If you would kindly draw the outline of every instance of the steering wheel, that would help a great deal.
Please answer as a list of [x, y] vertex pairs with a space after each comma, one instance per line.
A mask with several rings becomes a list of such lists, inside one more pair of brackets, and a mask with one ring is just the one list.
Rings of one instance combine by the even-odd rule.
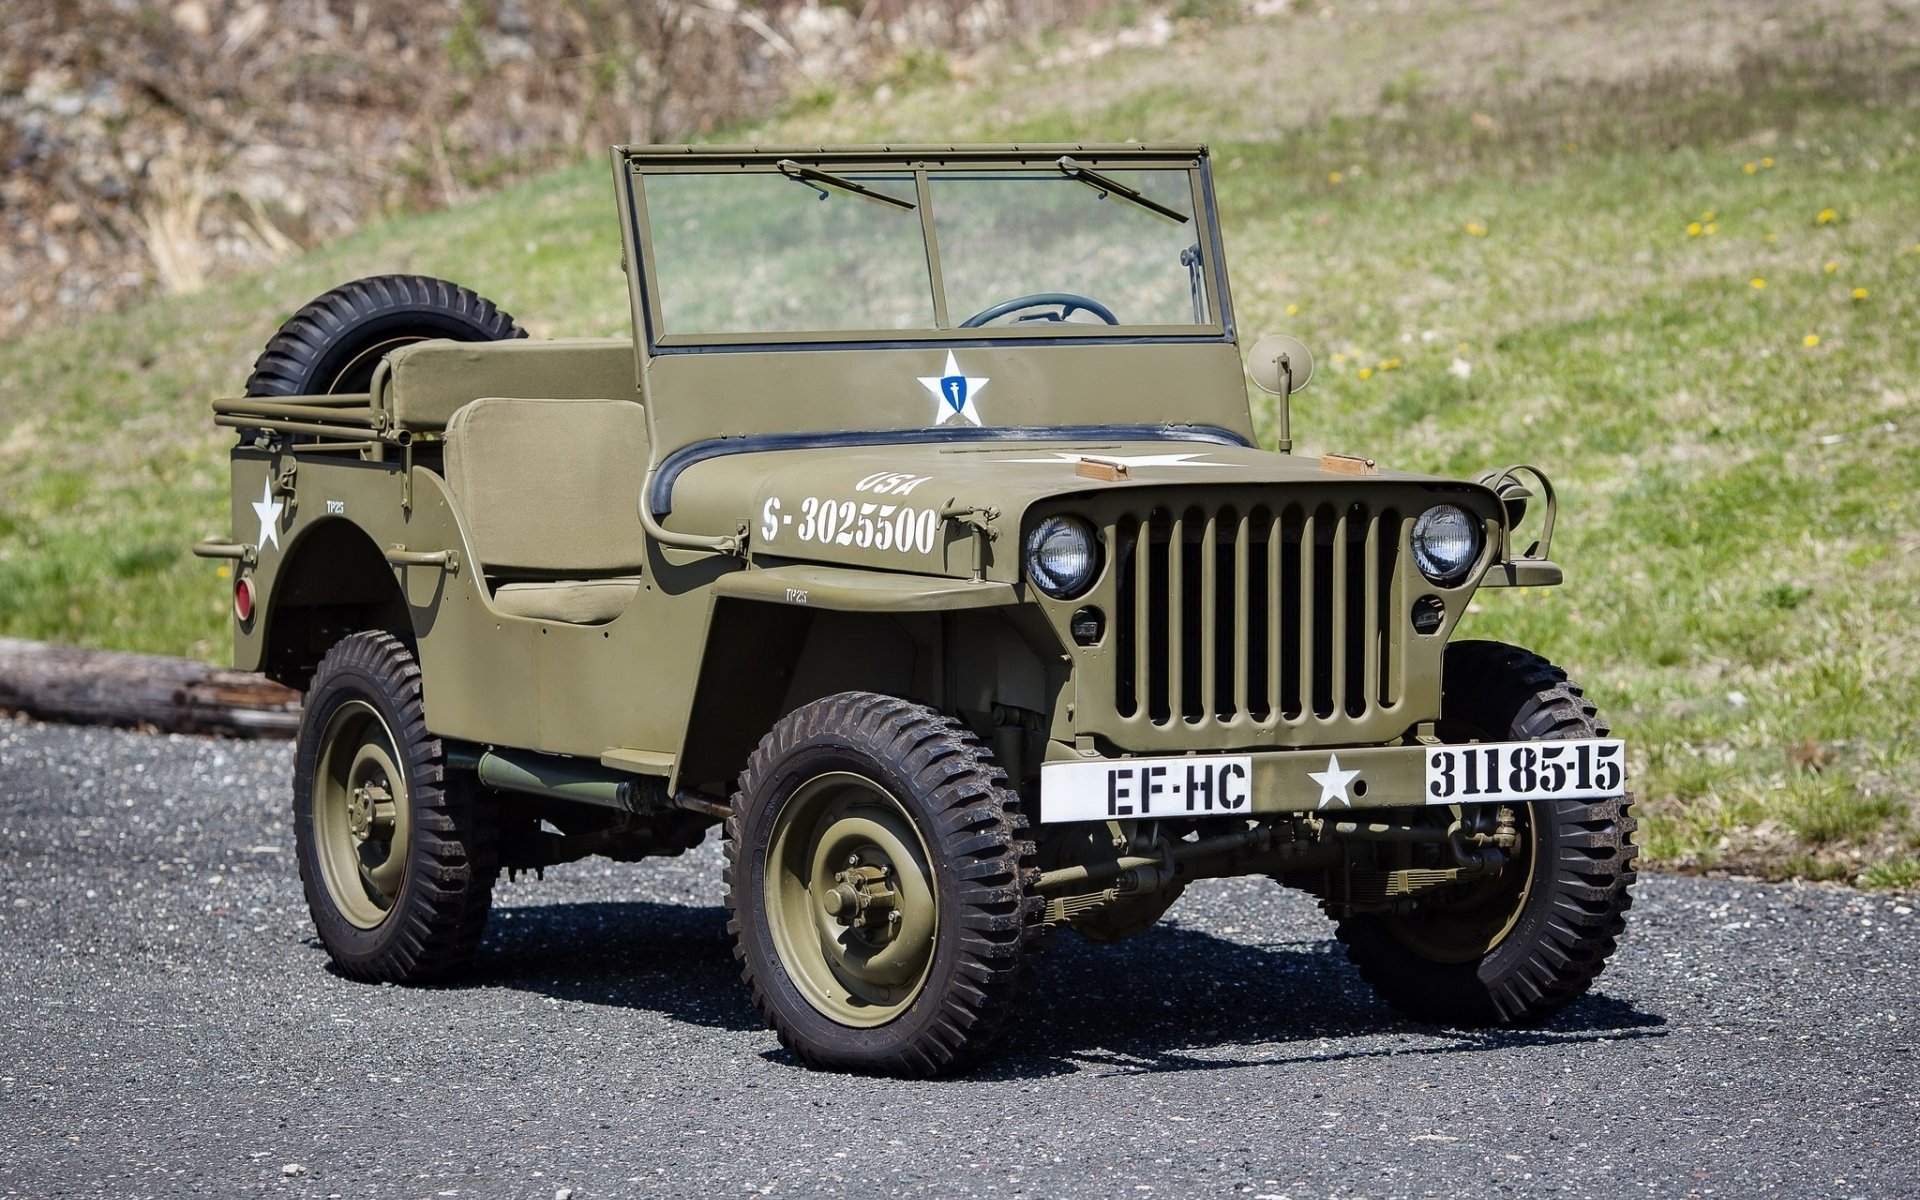
[[1041, 314], [1020, 318], [1020, 322], [1040, 320], [1063, 322], [1075, 311], [1087, 311], [1109, 325], [1119, 325], [1118, 321], [1112, 311], [1099, 302], [1080, 294], [1061, 292], [1043, 292], [1019, 296], [993, 305], [971, 316], [961, 324], [960, 328], [976, 328], [1025, 308], [1060, 306], [1057, 314]]

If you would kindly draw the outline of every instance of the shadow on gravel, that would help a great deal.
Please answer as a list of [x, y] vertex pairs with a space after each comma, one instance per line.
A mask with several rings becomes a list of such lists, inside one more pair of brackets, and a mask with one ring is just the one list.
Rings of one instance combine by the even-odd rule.
[[498, 909], [491, 915], [485, 939], [473, 965], [456, 986], [509, 987], [566, 1000], [651, 1011], [694, 1024], [737, 1031], [761, 1028], [732, 957], [724, 908], [632, 901], [554, 904]]
[[[1112, 1074], [1207, 1070], [1418, 1055], [1450, 1055], [1537, 1045], [1664, 1037], [1665, 1018], [1602, 995], [1589, 995], [1537, 1027], [1502, 1030], [1452, 1030], [1410, 1022], [1376, 999], [1332, 940], [1248, 944], [1173, 925], [1163, 925], [1118, 946], [1097, 946], [1067, 934], [1039, 964], [1027, 1022], [973, 1078], [1025, 1078], [1104, 1067]], [[1239, 1055], [1213, 1052], [1228, 1047], [1243, 1050]], [[1251, 1043], [1261, 1053], [1244, 1055]]]
[[[1096, 945], [1064, 932], [1037, 961], [1026, 1013], [993, 1058], [966, 1079], [1028, 1079], [1095, 1069], [1117, 1074], [1226, 1069], [1417, 1055], [1451, 1055], [1540, 1045], [1665, 1037], [1665, 1019], [1604, 995], [1589, 995], [1540, 1026], [1515, 1030], [1448, 1030], [1408, 1022], [1375, 998], [1331, 940], [1246, 944], [1168, 922], [1119, 945]], [[508, 987], [572, 1001], [656, 1012], [692, 1024], [735, 1031], [760, 1029], [733, 959], [723, 908], [631, 901], [540, 905], [495, 910], [474, 967], [454, 987]], [[798, 1062], [777, 1048], [764, 1054], [771, 1061]]]

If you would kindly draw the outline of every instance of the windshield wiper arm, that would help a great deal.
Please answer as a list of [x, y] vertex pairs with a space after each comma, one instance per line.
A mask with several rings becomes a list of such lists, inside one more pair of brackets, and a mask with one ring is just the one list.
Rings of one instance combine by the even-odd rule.
[[[813, 185], [825, 185], [872, 201], [910, 212], [918, 207], [914, 202], [882, 192], [852, 180], [803, 165], [791, 159], [783, 159], [776, 162], [777, 169], [789, 178]], [[821, 199], [827, 194], [822, 190]]]
[[1057, 162], [1059, 169], [1068, 176], [1093, 188], [1104, 196], [1109, 194], [1118, 196], [1162, 217], [1181, 224], [1187, 223], [1190, 219], [1187, 215], [1151, 199], [1137, 190], [1094, 171], [1069, 156], [1063, 156]]

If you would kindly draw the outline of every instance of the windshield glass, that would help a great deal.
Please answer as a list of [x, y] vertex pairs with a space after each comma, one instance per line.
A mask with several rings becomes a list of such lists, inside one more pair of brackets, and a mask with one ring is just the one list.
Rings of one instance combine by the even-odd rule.
[[[1066, 320], [1134, 325], [1181, 325], [1207, 322], [1204, 304], [1197, 310], [1192, 288], [1199, 275], [1183, 262], [1183, 253], [1196, 243], [1190, 189], [1185, 171], [1113, 171], [1106, 176], [1189, 218], [1179, 223], [1118, 195], [1107, 195], [1058, 171], [934, 174], [930, 181], [948, 308], [956, 324], [970, 323], [1023, 296], [1064, 293], [1099, 304], [1067, 312]], [[988, 319], [996, 323], [1046, 321], [1063, 305], [1037, 305]], [[1197, 248], [1187, 261], [1197, 263]]]
[[[933, 323], [932, 291], [920, 223], [916, 213], [776, 173], [654, 175], [644, 183], [662, 311], [655, 317], [660, 333], [735, 333], [929, 328]], [[913, 203], [916, 185], [911, 173], [858, 175], [860, 185]]]
[[[978, 327], [985, 333], [1075, 334], [1174, 332], [1219, 324], [1202, 259], [1204, 232], [1195, 215], [1193, 175], [1186, 169], [1084, 169], [1069, 165], [958, 169], [816, 170], [786, 161], [777, 169], [641, 174], [650, 238], [654, 334], [669, 337], [950, 331]], [[849, 189], [848, 184], [894, 199], [895, 204]]]

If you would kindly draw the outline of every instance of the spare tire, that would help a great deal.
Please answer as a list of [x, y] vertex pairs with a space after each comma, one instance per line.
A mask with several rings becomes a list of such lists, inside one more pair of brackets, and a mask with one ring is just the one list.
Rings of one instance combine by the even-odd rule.
[[360, 279], [331, 289], [304, 306], [274, 334], [255, 362], [245, 390], [248, 396], [325, 395], [368, 391], [375, 367], [386, 353], [408, 343], [437, 338], [471, 342], [524, 338], [527, 334], [498, 306], [468, 289], [441, 279], [416, 275], [385, 275]]

